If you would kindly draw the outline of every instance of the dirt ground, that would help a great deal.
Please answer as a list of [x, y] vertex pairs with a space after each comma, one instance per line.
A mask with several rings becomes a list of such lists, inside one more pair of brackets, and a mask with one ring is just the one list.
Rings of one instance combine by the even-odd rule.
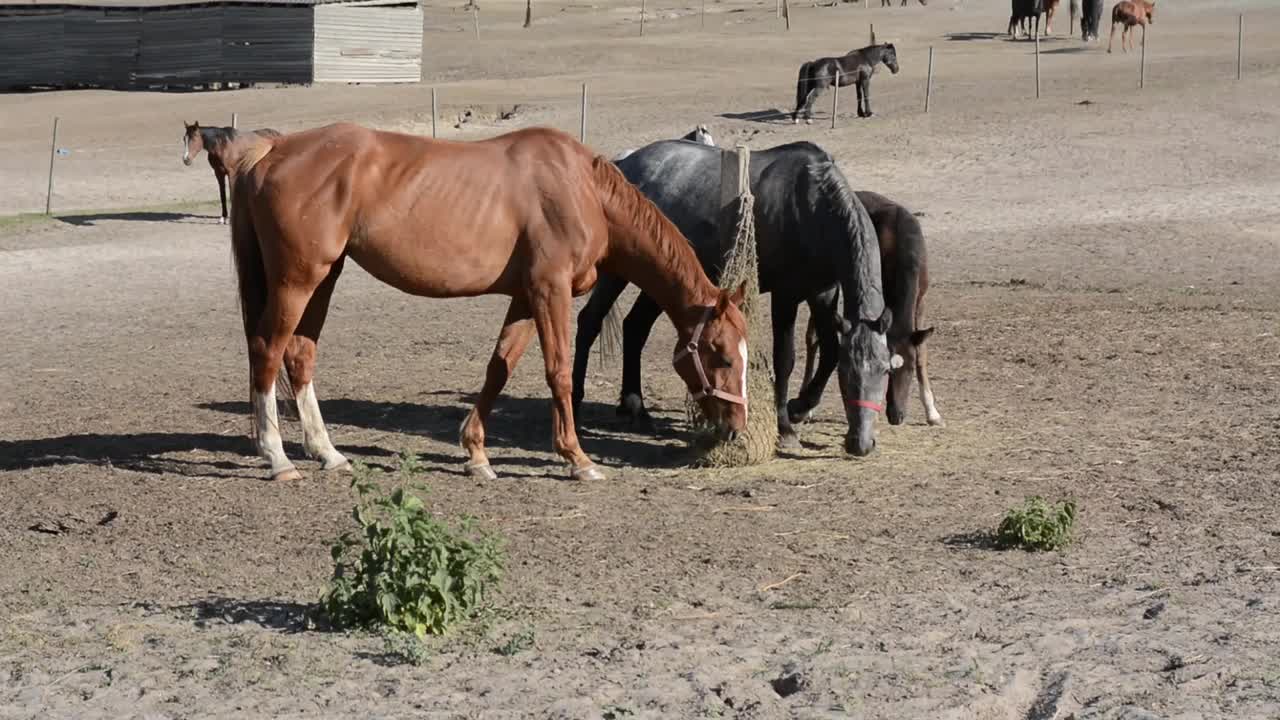
[[[792, 6], [792, 31], [782, 32], [771, 5], [709, 3], [703, 31], [696, 3], [680, 6], [653, 3], [641, 38], [636, 5], [535, 5], [535, 27], [521, 30], [522, 4], [484, 3], [480, 44], [460, 9], [427, 10], [425, 81], [421, 86], [288, 88], [181, 94], [66, 92], [0, 97], [0, 213], [43, 209], [51, 117], [61, 116], [54, 207], [62, 217], [0, 221], [0, 718], [393, 717], [484, 718], [1243, 718], [1280, 718], [1279, 378], [1280, 11], [1266, 3], [1161, 1], [1149, 38], [1145, 89], [1138, 91], [1138, 58], [1065, 37], [1065, 11], [1041, 49], [1042, 99], [1035, 100], [1032, 44], [1004, 39], [1007, 3], [987, 0], [881, 8]], [[335, 443], [350, 456], [383, 465], [408, 448], [425, 463], [433, 511], [472, 514], [508, 539], [510, 572], [486, 622], [432, 646], [416, 666], [372, 636], [308, 630], [304, 616], [329, 579], [328, 541], [350, 525], [347, 481], [302, 460], [302, 484], [268, 484], [246, 441], [245, 365], [226, 230], [215, 223], [216, 186], [202, 157], [192, 169], [180, 165], [180, 119], [297, 129], [343, 119], [430, 134], [430, 86], [440, 90], [442, 136], [473, 138], [536, 123], [578, 131], [580, 82], [589, 85], [588, 142], [607, 154], [708, 124], [719, 145], [812, 139], [835, 154], [856, 186], [885, 193], [921, 213], [931, 257], [932, 376], [946, 428], [929, 428], [914, 401], [907, 426], [881, 425], [878, 453], [852, 460], [839, 449], [845, 426], [834, 387], [802, 437], [806, 448], [749, 471], [692, 470], [682, 465], [683, 390], [664, 359], [675, 341], [669, 324], [658, 324], [646, 355], [646, 393], [661, 422], [657, 437], [632, 433], [613, 418], [621, 367], [593, 365], [582, 419], [584, 448], [612, 472], [606, 483], [568, 483], [551, 451], [548, 395], [538, 352], [530, 350], [498, 407], [489, 434], [499, 481], [479, 483], [463, 476], [455, 432], [479, 383], [506, 304], [499, 297], [435, 302], [399, 294], [349, 264], [326, 326], [317, 385]], [[899, 48], [903, 71], [874, 78], [874, 119], [856, 120], [847, 91], [839, 128], [829, 130], [829, 95], [812, 127], [785, 122], [799, 61], [865, 44], [868, 20]], [[1005, 511], [1032, 493], [1079, 503], [1075, 545], [1051, 554], [994, 551], [986, 539]], [[1236, 15], [1247, 10], [1244, 81], [1235, 81]], [[922, 114], [927, 46], [936, 47], [931, 113]], [[804, 681], [784, 698], [771, 681], [793, 672]], [[532, 647], [510, 655], [494, 649], [532, 635]], [[301, 459], [299, 428], [288, 425], [289, 453]]]

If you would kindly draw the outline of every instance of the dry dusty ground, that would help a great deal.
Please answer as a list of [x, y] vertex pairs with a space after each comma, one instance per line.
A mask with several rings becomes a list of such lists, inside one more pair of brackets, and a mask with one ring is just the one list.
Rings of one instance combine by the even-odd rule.
[[[511, 570], [488, 623], [434, 646], [422, 666], [400, 664], [378, 638], [305, 630], [303, 616], [329, 577], [327, 541], [349, 525], [347, 481], [313, 471], [302, 484], [266, 484], [245, 440], [244, 363], [226, 235], [207, 205], [145, 209], [212, 198], [208, 169], [178, 163], [179, 119], [213, 122], [239, 111], [243, 125], [296, 129], [340, 118], [429, 133], [429, 86], [290, 88], [195, 94], [54, 93], [0, 98], [0, 212], [42, 207], [49, 117], [64, 118], [55, 208], [117, 208], [3, 224], [0, 241], [0, 718], [452, 717], [1280, 718], [1280, 557], [1278, 361], [1280, 12], [1263, 3], [1162, 1], [1151, 36], [1146, 90], [1136, 93], [1137, 59], [1057, 36], [1044, 43], [1044, 99], [1033, 101], [1031, 45], [1003, 40], [1004, 2], [933, 2], [926, 8], [795, 7], [791, 34], [780, 32], [771, 6], [711, 4], [701, 33], [696, 8], [661, 3], [639, 39], [634, 7], [541, 7], [533, 30], [518, 29], [521, 8], [485, 3], [480, 47], [459, 11], [428, 12], [427, 71], [450, 118], [471, 109], [472, 121], [441, 134], [474, 138], [533, 122], [577, 130], [578, 83], [590, 82], [589, 142], [608, 153], [709, 123], [719, 142], [763, 146], [809, 137], [835, 153], [858, 186], [883, 192], [921, 211], [932, 258], [933, 377], [947, 427], [882, 426], [879, 453], [861, 461], [842, 456], [839, 403], [830, 392], [799, 453], [746, 472], [694, 471], [681, 466], [682, 392], [664, 360], [674, 338], [664, 323], [650, 342], [647, 390], [664, 423], [657, 438], [628, 433], [613, 420], [619, 367], [593, 368], [583, 422], [586, 449], [613, 469], [607, 483], [566, 483], [550, 451], [549, 411], [540, 358], [531, 351], [500, 404], [490, 431], [501, 480], [480, 484], [461, 476], [455, 433], [485, 365], [505, 304], [498, 298], [434, 302], [400, 295], [351, 266], [340, 283], [325, 334], [318, 387], [338, 447], [374, 464], [407, 447], [428, 465], [433, 510], [471, 513], [509, 539]], [[875, 77], [875, 119], [797, 127], [768, 118], [789, 102], [797, 62], [862, 43], [868, 18], [901, 48], [903, 72]], [[1079, 502], [1077, 543], [1062, 553], [995, 552], [982, 540], [1008, 508], [1033, 492]], [[1235, 12], [1249, 8], [1246, 80], [1234, 82]], [[937, 47], [934, 107], [920, 113], [927, 45]], [[794, 668], [807, 680], [800, 692], [781, 698], [769, 682]], [[507, 657], [493, 649], [532, 631], [534, 647]], [[494, 123], [495, 109], [520, 103], [514, 119]]]

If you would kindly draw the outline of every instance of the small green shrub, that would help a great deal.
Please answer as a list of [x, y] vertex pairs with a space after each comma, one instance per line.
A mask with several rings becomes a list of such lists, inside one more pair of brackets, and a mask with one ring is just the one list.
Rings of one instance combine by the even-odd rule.
[[530, 627], [513, 636], [504, 643], [493, 650], [498, 654], [505, 656], [513, 656], [519, 653], [533, 648], [535, 643], [535, 633]]
[[[378, 473], [356, 462], [351, 483], [359, 498], [351, 514], [359, 530], [346, 532], [330, 547], [335, 568], [328, 588], [321, 598], [321, 610], [336, 627], [381, 627], [408, 632], [422, 639], [428, 634], [439, 635], [472, 616], [501, 577], [504, 561], [501, 543], [495, 536], [475, 531], [472, 518], [462, 517], [453, 528], [429, 514], [421, 500], [400, 486], [387, 495], [380, 494], [372, 478]], [[415, 457], [402, 453], [398, 472], [402, 480], [420, 471]]]
[[997, 544], [1004, 548], [1018, 547], [1029, 550], [1057, 550], [1070, 543], [1070, 535], [1076, 515], [1076, 507], [1073, 501], [1067, 500], [1059, 507], [1053, 508], [1041, 497], [1035, 496], [1027, 499], [1022, 507], [1010, 510], [1000, 524], [996, 534]]

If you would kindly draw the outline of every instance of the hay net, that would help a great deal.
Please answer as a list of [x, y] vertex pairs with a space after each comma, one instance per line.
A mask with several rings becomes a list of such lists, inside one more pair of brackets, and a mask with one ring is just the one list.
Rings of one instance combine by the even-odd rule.
[[721, 467], [735, 467], [762, 463], [774, 457], [778, 434], [773, 399], [773, 375], [770, 356], [771, 344], [764, 341], [767, 335], [758, 282], [757, 248], [754, 217], [754, 198], [749, 189], [740, 195], [732, 211], [736, 216], [736, 227], [733, 246], [724, 261], [719, 284], [720, 289], [734, 289], [745, 281], [746, 289], [741, 309], [747, 322], [749, 350], [747, 392], [749, 402], [747, 428], [734, 442], [721, 440], [691, 394], [686, 393], [686, 413], [690, 427], [690, 442], [698, 464]]

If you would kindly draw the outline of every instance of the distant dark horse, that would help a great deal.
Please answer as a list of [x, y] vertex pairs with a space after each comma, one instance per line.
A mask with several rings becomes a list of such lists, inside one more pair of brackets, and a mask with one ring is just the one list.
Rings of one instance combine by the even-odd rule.
[[[887, 373], [903, 359], [891, 356], [885, 334], [893, 320], [884, 303], [877, 240], [869, 217], [831, 156], [811, 142], [794, 142], [751, 153], [750, 163], [761, 292], [771, 294], [776, 407], [782, 444], [799, 444], [786, 411], [787, 386], [795, 359], [794, 334], [798, 303], [807, 301], [816, 320], [824, 349], [821, 362], [843, 366], [841, 390], [850, 427], [845, 449], [856, 455], [867, 455], [875, 446], [874, 425], [887, 390]], [[618, 169], [668, 216], [689, 240], [709, 277], [718, 278], [721, 261], [717, 226], [720, 204], [719, 184], [723, 149], [670, 139], [649, 144], [617, 162]], [[623, 384], [618, 414], [649, 424], [641, 392], [641, 352], [660, 310], [652, 299], [641, 293], [623, 324]], [[590, 349], [627, 282], [601, 271], [594, 291], [578, 316], [572, 395], [575, 406], [582, 402]], [[837, 316], [838, 296], [845, 297], [843, 320]]]
[[[892, 0], [881, 0], [883, 6], [881, 7], [892, 6]], [[901, 6], [905, 6], [908, 4], [908, 0], [901, 0]], [[926, 6], [927, 4], [926, 0], [918, 0], [922, 6]]]
[[1045, 11], [1045, 0], [1011, 0], [1011, 13], [1008, 30], [1009, 35], [1014, 39], [1018, 39], [1017, 30], [1020, 28], [1026, 32], [1027, 37], [1032, 37], [1030, 30], [1030, 23], [1034, 22], [1035, 32], [1039, 34], [1039, 18]]
[[[222, 156], [222, 151], [229, 141], [241, 135], [240, 131], [231, 127], [200, 127], [198, 122], [185, 124], [183, 163], [189, 167], [202, 149], [208, 153], [208, 161], [218, 181], [222, 213], [220, 219], [220, 224], [226, 224], [228, 220], [228, 213], [226, 195], [226, 179], [228, 172]], [[280, 136], [281, 132], [268, 128], [251, 131], [255, 134], [270, 137]]]
[[858, 116], [866, 118], [873, 115], [870, 105], [869, 94], [870, 80], [878, 64], [883, 62], [895, 75], [899, 70], [895, 47], [890, 43], [884, 43], [853, 50], [841, 57], [825, 57], [803, 63], [799, 69], [796, 90], [796, 106], [793, 112], [793, 123], [798, 123], [801, 112], [805, 115], [807, 123], [812, 121], [812, 106], [822, 90], [838, 84], [840, 88], [852, 84], [856, 85], [858, 104]]
[[[904, 358], [903, 366], [892, 371], [887, 396], [886, 414], [890, 424], [897, 425], [905, 421], [913, 371], [919, 380], [923, 404], [929, 425], [943, 425], [943, 420], [936, 407], [927, 371], [927, 353], [925, 341], [934, 332], [932, 327], [924, 328], [924, 299], [928, 286], [927, 254], [923, 233], [917, 218], [900, 204], [873, 192], [858, 191], [857, 196], [867, 209], [875, 227], [880, 249], [883, 286], [886, 302], [892, 314], [892, 324], [887, 334], [891, 352]], [[821, 344], [815, 318], [810, 317], [806, 335], [806, 356], [802, 387], [799, 397], [787, 405], [792, 422], [804, 422], [816, 405], [807, 405], [804, 400], [810, 397], [819, 397], [830, 376], [815, 374], [815, 357]]]
[[1104, 6], [1103, 0], [1083, 0], [1083, 5], [1081, 19], [1081, 31], [1082, 41], [1086, 42], [1099, 40], [1100, 23]]

